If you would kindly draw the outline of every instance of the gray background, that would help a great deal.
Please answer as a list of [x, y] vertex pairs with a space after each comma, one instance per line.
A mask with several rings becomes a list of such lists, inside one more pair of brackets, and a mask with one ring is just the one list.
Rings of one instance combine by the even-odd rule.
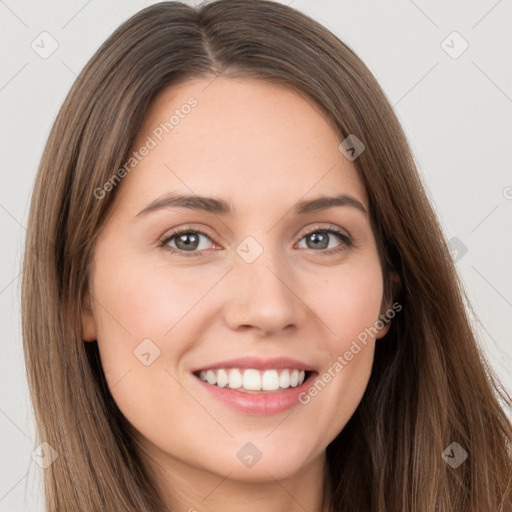
[[[508, 390], [512, 389], [510, 328], [512, 303], [512, 236], [512, 185], [510, 148], [512, 129], [512, 59], [511, 0], [478, 0], [459, 2], [395, 0], [391, 2], [287, 0], [289, 4], [324, 24], [355, 50], [373, 72], [395, 108], [407, 134], [429, 194], [438, 213], [447, 238], [453, 246], [458, 269], [476, 313], [475, 328], [479, 331], [483, 348]], [[20, 330], [20, 270], [29, 200], [39, 159], [57, 111], [76, 76], [96, 49], [120, 23], [153, 1], [30, 1], [0, 0], [1, 50], [0, 98], [2, 107], [1, 125], [2, 181], [0, 196], [1, 249], [0, 294], [3, 337], [0, 380], [0, 511], [43, 510], [42, 469], [30, 459], [35, 445], [33, 416], [26, 386]], [[39, 53], [51, 51], [52, 37], [59, 46], [49, 57]], [[46, 30], [51, 36], [39, 35]]]

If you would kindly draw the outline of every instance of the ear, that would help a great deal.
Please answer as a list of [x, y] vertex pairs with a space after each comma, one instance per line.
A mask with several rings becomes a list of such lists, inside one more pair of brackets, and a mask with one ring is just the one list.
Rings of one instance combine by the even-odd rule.
[[400, 304], [398, 309], [394, 309], [393, 300], [397, 293], [401, 283], [399, 275], [395, 272], [391, 272], [385, 281], [385, 286], [379, 319], [376, 323], [376, 326], [379, 327], [376, 339], [382, 339], [389, 331], [392, 319], [401, 308]]
[[382, 327], [378, 329], [378, 332], [375, 337], [376, 339], [380, 339], [384, 337], [387, 333], [389, 331], [390, 325], [390, 320], [388, 320], [384, 312], [379, 315], [379, 319], [376, 323], [377, 326], [382, 326]]
[[91, 301], [89, 292], [87, 292], [84, 301], [82, 308], [82, 312], [81, 316], [82, 322], [82, 339], [88, 342], [97, 340], [96, 332], [96, 325], [94, 317], [94, 313], [91, 305]]

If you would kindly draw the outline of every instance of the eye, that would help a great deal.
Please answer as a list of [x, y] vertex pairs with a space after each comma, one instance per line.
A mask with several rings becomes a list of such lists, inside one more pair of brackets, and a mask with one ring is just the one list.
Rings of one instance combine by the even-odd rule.
[[[305, 232], [299, 242], [306, 240], [306, 249], [313, 249], [323, 255], [327, 255], [340, 252], [345, 250], [353, 245], [350, 235], [339, 228], [331, 225], [326, 228], [316, 226]], [[204, 251], [209, 249], [208, 242], [203, 242], [202, 238], [213, 242], [210, 236], [200, 230], [188, 228], [184, 228], [167, 235], [159, 242], [159, 246], [172, 253], [177, 253], [184, 256], [202, 256]], [[331, 244], [337, 237], [341, 241], [337, 244]]]
[[[332, 226], [328, 228], [323, 228], [315, 227], [308, 230], [301, 239], [306, 241], [306, 249], [319, 249], [322, 254], [327, 255], [345, 250], [352, 245], [351, 237], [345, 232], [338, 228]], [[334, 244], [331, 243], [333, 238], [338, 238], [342, 243]]]
[[197, 229], [183, 229], [178, 231], [174, 232], [167, 236], [160, 242], [160, 246], [163, 247], [173, 253], [179, 252], [184, 253], [191, 253], [185, 256], [201, 256], [203, 250], [208, 249], [201, 241], [201, 237], [211, 240], [207, 234]]

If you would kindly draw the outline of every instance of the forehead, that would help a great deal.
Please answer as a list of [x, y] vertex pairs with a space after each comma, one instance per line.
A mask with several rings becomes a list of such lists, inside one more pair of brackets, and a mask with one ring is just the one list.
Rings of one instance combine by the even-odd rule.
[[212, 81], [196, 79], [166, 88], [154, 99], [147, 112], [131, 151], [141, 152], [142, 147], [148, 147], [122, 183], [124, 200], [138, 205], [155, 199], [155, 195], [174, 191], [226, 197], [237, 208], [265, 207], [279, 202], [283, 205], [296, 202], [305, 196], [326, 193], [348, 193], [354, 195], [367, 207], [366, 192], [353, 164], [338, 150], [341, 138], [321, 110], [313, 101], [289, 87], [251, 79], [234, 79], [218, 77]]

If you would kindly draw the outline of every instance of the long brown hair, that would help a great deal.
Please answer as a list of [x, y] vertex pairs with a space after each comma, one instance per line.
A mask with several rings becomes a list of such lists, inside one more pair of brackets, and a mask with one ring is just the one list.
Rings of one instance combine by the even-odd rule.
[[[60, 455], [44, 472], [47, 509], [51, 512], [65, 510], [164, 511], [164, 501], [137, 450], [126, 421], [113, 400], [104, 378], [96, 344], [81, 339], [81, 312], [89, 281], [89, 264], [97, 235], [104, 225], [121, 183], [99, 200], [95, 191], [123, 167], [150, 102], [164, 88], [192, 78], [247, 77], [285, 84], [313, 99], [339, 134], [340, 142], [353, 133], [366, 147], [354, 163], [369, 195], [372, 222], [386, 278], [385, 295], [403, 305], [384, 341], [377, 343], [372, 373], [362, 401], [346, 426], [327, 448], [328, 470], [325, 483], [331, 490], [332, 511], [511, 511], [511, 425], [504, 411], [512, 409], [511, 401], [480, 352], [466, 312], [467, 302], [437, 220], [420, 181], [406, 137], [387, 98], [369, 70], [348, 46], [318, 23], [290, 7], [265, 0], [219, 0], [194, 8], [178, 2], [163, 2], [144, 9], [120, 26], [96, 52], [74, 83], [54, 123], [42, 157], [34, 189], [27, 232], [22, 291], [23, 337], [28, 377], [40, 440], [48, 442]], [[469, 455], [457, 468], [447, 464], [441, 453], [455, 441]]]

